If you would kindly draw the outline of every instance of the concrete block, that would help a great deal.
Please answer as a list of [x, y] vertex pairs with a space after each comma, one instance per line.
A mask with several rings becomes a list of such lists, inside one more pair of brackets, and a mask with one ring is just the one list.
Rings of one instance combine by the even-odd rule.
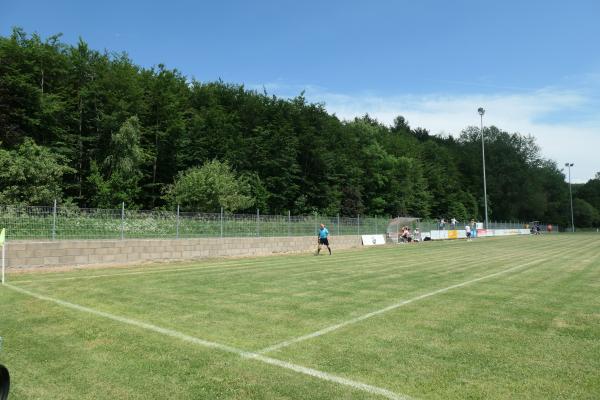
[[59, 248], [54, 248], [52, 249], [48, 249], [47, 252], [46, 256], [54, 256], [59, 257], [65, 255], [65, 249]]
[[9, 258], [21, 259], [24, 258], [31, 256], [31, 251], [21, 250], [14, 250], [7, 246], [6, 253], [6, 257]]
[[107, 240], [100, 240], [102, 241], [97, 241], [96, 246], [98, 248], [115, 248], [120, 242], [121, 241]]
[[93, 253], [97, 255], [108, 255], [116, 253], [114, 252], [116, 251], [112, 248], [100, 247], [96, 247], [98, 248], [93, 249]]
[[26, 249], [27, 245], [25, 243], [21, 243], [8, 241], [5, 243], [7, 251], [23, 251]]
[[52, 257], [43, 257], [44, 263], [46, 265], [55, 265], [59, 264], [59, 257], [55, 256], [50, 256]]
[[139, 253], [129, 253], [126, 255], [127, 261], [137, 261], [141, 259], [141, 257]]
[[88, 260], [90, 264], [98, 264], [104, 262], [103, 258], [103, 255], [91, 254], [88, 256]]
[[70, 240], [62, 240], [57, 244], [57, 248], [64, 249], [73, 248], [75, 244], [75, 242]]
[[84, 249], [76, 248], [64, 248], [63, 251], [65, 256], [76, 256], [81, 254], [86, 251]]
[[59, 264], [64, 265], [72, 265], [76, 264], [76, 256], [72, 255], [65, 255], [59, 257]]
[[42, 257], [46, 255], [47, 253], [47, 249], [44, 245], [44, 247], [40, 246], [40, 247], [35, 248], [31, 251], [30, 256], [38, 257]]
[[102, 262], [107, 262], [111, 263], [117, 261], [117, 259], [116, 255], [112, 254], [105, 254], [100, 256]]
[[87, 244], [88, 240], [64, 240], [66, 241], [61, 241], [60, 247], [63, 249], [83, 249], [87, 248]]
[[13, 266], [19, 267], [24, 266], [44, 266], [44, 259], [40, 257], [33, 257], [29, 258], [26, 258], [19, 262], [14, 264]]
[[74, 257], [74, 263], [79, 265], [80, 264], [88, 264], [89, 262], [89, 256], [87, 255], [77, 255], [75, 256]]

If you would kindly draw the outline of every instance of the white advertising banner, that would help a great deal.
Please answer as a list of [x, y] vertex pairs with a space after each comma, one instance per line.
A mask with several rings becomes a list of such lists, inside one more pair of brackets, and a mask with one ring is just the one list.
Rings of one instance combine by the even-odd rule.
[[[483, 229], [477, 229], [476, 232], [476, 237], [489, 237], [496, 236], [519, 235], [525, 235], [530, 233], [528, 229], [491, 229], [487, 230]], [[431, 239], [434, 240], [455, 239], [466, 238], [466, 230], [433, 230], [429, 233], [431, 234]]]
[[385, 239], [384, 235], [362, 235], [362, 242], [364, 246], [380, 245], [384, 245], [385, 243]]
[[448, 239], [448, 231], [442, 230], [433, 230], [429, 233], [431, 233], [431, 239], [434, 240]]

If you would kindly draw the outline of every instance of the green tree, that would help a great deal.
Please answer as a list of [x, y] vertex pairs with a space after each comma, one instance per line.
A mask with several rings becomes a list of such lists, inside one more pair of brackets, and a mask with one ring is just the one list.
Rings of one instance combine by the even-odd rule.
[[250, 189], [245, 179], [241, 179], [236, 176], [227, 162], [221, 162], [217, 160], [212, 160], [199, 167], [194, 167], [180, 173], [173, 184], [168, 186], [164, 197], [172, 208], [178, 205], [184, 210], [193, 211], [218, 212], [222, 206], [226, 212], [232, 212], [249, 208], [255, 204], [255, 199], [249, 195]]
[[147, 157], [140, 144], [141, 131], [138, 118], [134, 116], [127, 119], [118, 131], [112, 135], [110, 153], [105, 159], [101, 169], [96, 163], [92, 163], [89, 180], [96, 190], [93, 200], [97, 207], [116, 207], [122, 202], [126, 202], [134, 206], [141, 189], [139, 183], [142, 176], [141, 165], [146, 161]]
[[578, 188], [574, 195], [579, 198], [586, 201], [591, 205], [597, 210], [600, 211], [600, 172], [592, 179], [591, 179], [585, 184]]
[[257, 173], [255, 172], [245, 172], [239, 177], [239, 181], [242, 188], [247, 188], [246, 194], [250, 196], [255, 201], [247, 206], [255, 208], [252, 210], [245, 210], [254, 212], [254, 209], [258, 209], [263, 213], [270, 212], [269, 205], [269, 201], [270, 193], [267, 189]]
[[[404, 117], [397, 117], [390, 127], [367, 115], [345, 122], [327, 112], [324, 104], [308, 103], [303, 93], [292, 99], [279, 98], [220, 81], [199, 83], [161, 64], [152, 68], [139, 67], [124, 53], [91, 50], [82, 38], [73, 46], [60, 42], [60, 34], [44, 38], [16, 28], [8, 37], [0, 37], [0, 140], [4, 149], [12, 152], [28, 139], [61, 157], [59, 163], [74, 168], [77, 173], [64, 173], [58, 184], [63, 196], [72, 198], [81, 206], [115, 207], [123, 200], [130, 206], [154, 208], [164, 206], [169, 200], [159, 195], [184, 171], [212, 160], [229, 160], [232, 169], [240, 173], [239, 186], [249, 187], [251, 191], [238, 193], [254, 198], [255, 203], [239, 210], [254, 206], [272, 213], [340, 213], [346, 216], [407, 214], [422, 217], [483, 216], [480, 133], [478, 128], [469, 127], [458, 137], [433, 135], [421, 128], [412, 129]], [[485, 129], [488, 184], [488, 205], [493, 219], [542, 220], [563, 225], [568, 222], [568, 186], [555, 162], [542, 159], [534, 138], [490, 127]], [[575, 196], [599, 211], [598, 178], [576, 188]]]
[[0, 204], [17, 205], [50, 205], [55, 200], [63, 200], [63, 193], [61, 184], [65, 175], [75, 171], [67, 166], [64, 157], [52, 153], [48, 148], [37, 145], [27, 137], [18, 148], [12, 151], [0, 149]]
[[450, 218], [456, 218], [460, 222], [469, 221], [469, 215], [467, 210], [463, 203], [455, 200], [450, 202], [447, 214]]
[[600, 225], [600, 215], [596, 209], [590, 204], [586, 201], [582, 199], [578, 198], [573, 198], [573, 208], [575, 227], [591, 227]]

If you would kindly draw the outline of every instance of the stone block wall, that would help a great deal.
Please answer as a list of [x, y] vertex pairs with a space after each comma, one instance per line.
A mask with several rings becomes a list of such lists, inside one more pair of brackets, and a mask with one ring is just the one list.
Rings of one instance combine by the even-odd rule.
[[[126, 264], [149, 261], [186, 260], [214, 257], [243, 256], [262, 256], [280, 253], [313, 251], [316, 247], [316, 238], [312, 236], [308, 237], [244, 237], [177, 239], [137, 239], [115, 240], [72, 240], [50, 241], [11, 241], [6, 243], [6, 266], [8, 270], [28, 268], [97, 265], [108, 264]], [[360, 236], [337, 236], [330, 239], [332, 250], [343, 249], [362, 246]]]

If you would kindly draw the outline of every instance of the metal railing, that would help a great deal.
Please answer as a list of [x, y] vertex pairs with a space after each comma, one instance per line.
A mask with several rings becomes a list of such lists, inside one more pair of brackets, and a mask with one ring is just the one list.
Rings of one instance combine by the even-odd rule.
[[[188, 212], [153, 210], [128, 210], [124, 205], [119, 209], [101, 209], [66, 207], [55, 204], [49, 207], [39, 206], [0, 206], [0, 228], [5, 227], [8, 240], [120, 239], [149, 238], [251, 237], [268, 237], [309, 236], [316, 235], [320, 224], [325, 224], [332, 235], [386, 234], [391, 217], [356, 217], [326, 216], [316, 213], [308, 215], [262, 215], [259, 210], [254, 214], [233, 214], [224, 212], [216, 213]], [[440, 229], [439, 221], [422, 220], [412, 224], [411, 229], [419, 228], [421, 232]], [[519, 229], [528, 226], [523, 222], [490, 222], [489, 229]], [[465, 222], [456, 222], [455, 229], [463, 229]], [[452, 229], [451, 224], [446, 223], [443, 229]], [[540, 224], [542, 229], [546, 230], [546, 224]], [[559, 232], [556, 225], [554, 231]]]
[[285, 215], [263, 215], [257, 210], [256, 214], [207, 213], [151, 210], [127, 210], [124, 205], [119, 209], [100, 209], [65, 207], [55, 205], [50, 207], [38, 206], [0, 206], [0, 227], [5, 227], [8, 240], [118, 239], [149, 238], [242, 237], [307, 236], [316, 235], [320, 224], [325, 224], [332, 235], [385, 234], [389, 219], [384, 217], [366, 217], [358, 216], [354, 218], [335, 216], [325, 216], [317, 214], [294, 216], [289, 213]]
[[[462, 230], [467, 225], [471, 226], [472, 225], [471, 221], [458, 221], [454, 224], [447, 221], [443, 224], [435, 220], [425, 220], [420, 222], [421, 227], [421, 231], [442, 230], [454, 230], [452, 229]], [[489, 221], [487, 229], [529, 229], [533, 226], [531, 223], [519, 221]], [[547, 224], [543, 223], [540, 223], [541, 230], [545, 232], [547, 229]], [[552, 232], [558, 232], [558, 225], [553, 225]]]

